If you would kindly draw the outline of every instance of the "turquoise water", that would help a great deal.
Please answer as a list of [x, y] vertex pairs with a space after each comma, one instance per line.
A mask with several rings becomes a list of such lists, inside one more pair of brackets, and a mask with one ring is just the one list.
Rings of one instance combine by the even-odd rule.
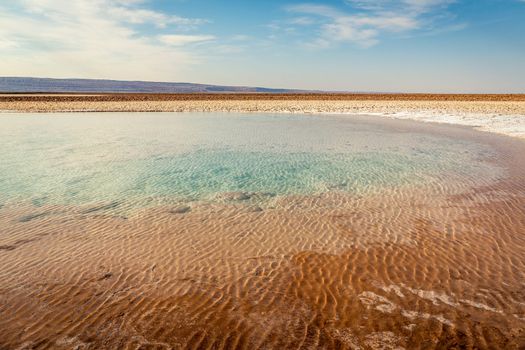
[[472, 181], [481, 176], [495, 176], [498, 172], [490, 165], [479, 160], [491, 152], [479, 144], [421, 133], [409, 133], [387, 127], [363, 117], [253, 114], [178, 113], [108, 113], [66, 114], [0, 114], [0, 204], [29, 201], [38, 206], [47, 204], [62, 205], [132, 201], [140, 205], [173, 201], [215, 200], [225, 193], [234, 192], [261, 193], [273, 196], [296, 194], [315, 194], [331, 191], [365, 193], [393, 186], [434, 184], [446, 178], [452, 181]]

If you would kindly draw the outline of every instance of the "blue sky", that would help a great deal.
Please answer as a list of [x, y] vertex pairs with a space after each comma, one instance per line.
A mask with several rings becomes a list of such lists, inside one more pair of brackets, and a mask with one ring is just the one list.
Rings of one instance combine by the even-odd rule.
[[220, 84], [314, 89], [358, 91], [482, 92], [525, 92], [525, 0], [333, 0], [327, 1], [269, 0], [0, 0], [0, 76], [64, 77], [193, 82]]

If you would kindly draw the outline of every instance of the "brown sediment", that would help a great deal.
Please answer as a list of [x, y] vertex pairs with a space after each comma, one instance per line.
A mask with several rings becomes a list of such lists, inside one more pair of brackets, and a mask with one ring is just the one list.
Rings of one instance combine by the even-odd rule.
[[493, 146], [499, 156], [490, 160], [507, 170], [505, 177], [496, 183], [482, 179], [468, 186], [443, 181], [430, 187], [400, 186], [380, 193], [360, 196], [334, 192], [313, 196], [274, 197], [270, 206], [255, 211], [241, 200], [144, 209], [125, 219], [80, 207], [40, 207], [7, 205], [0, 209], [0, 318], [0, 348], [107, 349], [166, 348], [332, 348], [355, 349], [440, 348], [522, 348], [525, 344], [525, 164], [523, 141], [451, 127], [414, 124], [409, 128], [475, 140]]
[[349, 101], [353, 100], [362, 101], [366, 100], [383, 101], [387, 100], [400, 101], [521, 101], [525, 101], [525, 94], [436, 94], [414, 93], [393, 93], [389, 94], [379, 93], [374, 94], [368, 93], [178, 93], [170, 94], [148, 93], [95, 93], [91, 94], [87, 93], [0, 93], [0, 101], [64, 101], [68, 102], [77, 101], [182, 101], [187, 100], [191, 101], [212, 100], [308, 100]]
[[202, 94], [197, 94], [0, 94], [0, 110], [33, 112], [96, 111], [151, 112], [170, 111], [221, 111], [276, 112], [342, 112], [346, 113], [371, 112], [385, 112], [413, 110], [433, 110], [469, 113], [486, 113], [525, 114], [525, 94], [489, 95], [443, 94], [263, 94]]

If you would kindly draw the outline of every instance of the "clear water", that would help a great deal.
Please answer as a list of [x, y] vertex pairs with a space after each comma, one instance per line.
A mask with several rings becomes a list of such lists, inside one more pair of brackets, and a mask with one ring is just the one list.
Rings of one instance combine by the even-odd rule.
[[222, 194], [232, 192], [266, 193], [275, 196], [294, 194], [315, 194], [330, 191], [364, 193], [394, 186], [434, 184], [444, 179], [472, 181], [480, 177], [495, 177], [498, 173], [492, 166], [479, 160], [491, 151], [478, 144], [425, 134], [401, 132], [360, 117], [253, 114], [181, 113], [111, 113], [67, 114], [0, 114], [0, 204], [30, 201], [35, 205], [53, 204], [57, 205], [84, 204], [128, 201], [140, 205], [169, 201], [213, 200]]

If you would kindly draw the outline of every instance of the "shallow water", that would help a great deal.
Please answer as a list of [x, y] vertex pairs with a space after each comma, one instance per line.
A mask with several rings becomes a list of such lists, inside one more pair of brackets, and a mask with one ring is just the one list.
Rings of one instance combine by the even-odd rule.
[[274, 196], [296, 194], [316, 194], [332, 191], [364, 193], [402, 185], [429, 185], [446, 176], [453, 180], [496, 179], [501, 170], [479, 160], [489, 157], [491, 150], [483, 145], [450, 138], [413, 133], [409, 136], [356, 117], [350, 122], [347, 117], [225, 114], [95, 114], [87, 116], [73, 114], [47, 115], [2, 115], [0, 134], [3, 152], [0, 158], [0, 200], [5, 202], [29, 199], [39, 204], [85, 204], [101, 202], [133, 202], [134, 207], [153, 202], [172, 201], [212, 200], [221, 194], [233, 192], [265, 193]]
[[525, 341], [525, 207], [525, 144], [521, 141], [460, 128], [359, 116], [232, 114], [126, 114], [0, 114], [0, 349], [237, 349], [364, 349], [523, 348]]

